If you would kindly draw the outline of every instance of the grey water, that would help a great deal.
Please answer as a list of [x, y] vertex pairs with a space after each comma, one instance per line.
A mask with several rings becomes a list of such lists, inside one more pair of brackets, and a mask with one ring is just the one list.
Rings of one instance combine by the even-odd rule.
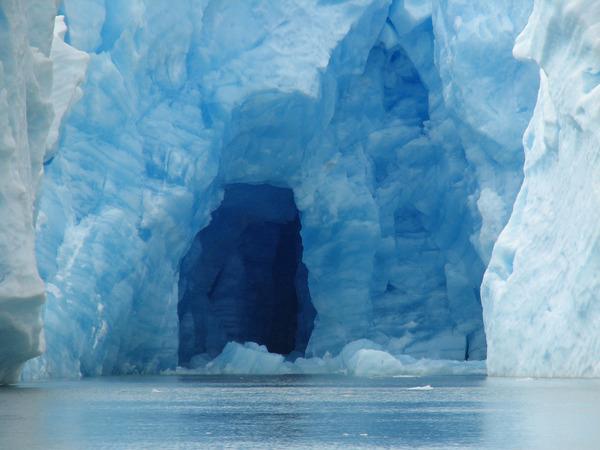
[[159, 377], [124, 377], [31, 383], [0, 389], [0, 449], [185, 449], [208, 448], [335, 448], [600, 449], [600, 380], [559, 380], [503, 379], [480, 377], [358, 378], [339, 376], [206, 376], [198, 377], [163, 376]]

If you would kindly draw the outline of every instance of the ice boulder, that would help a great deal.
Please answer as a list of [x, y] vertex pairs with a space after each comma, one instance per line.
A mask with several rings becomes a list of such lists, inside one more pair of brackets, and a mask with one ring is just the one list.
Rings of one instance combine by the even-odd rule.
[[366, 349], [361, 349], [355, 353], [348, 362], [347, 367], [350, 374], [361, 376], [392, 376], [401, 373], [402, 363], [388, 353], [380, 350]]
[[206, 365], [206, 373], [234, 374], [244, 374], [259, 375], [289, 373], [290, 371], [284, 364], [284, 358], [282, 355], [268, 352], [266, 347], [252, 342], [241, 344], [230, 342], [224, 348], [220, 355]]

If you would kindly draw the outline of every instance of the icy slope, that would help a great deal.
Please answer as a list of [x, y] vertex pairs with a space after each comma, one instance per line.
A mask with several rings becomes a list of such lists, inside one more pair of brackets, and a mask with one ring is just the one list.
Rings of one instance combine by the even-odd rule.
[[509, 222], [497, 242], [482, 288], [488, 347], [488, 369], [491, 374], [529, 376], [600, 376], [600, 227], [600, 39], [600, 4], [594, 0], [563, 1], [538, 0], [527, 26], [516, 42], [515, 56], [534, 60], [540, 67], [541, 86], [534, 116], [525, 135], [525, 178]]
[[[463, 360], [484, 358], [487, 352], [478, 290], [493, 242], [506, 220], [521, 179], [520, 138], [534, 104], [537, 81], [535, 68], [511, 58], [512, 43], [529, 16], [529, 2], [505, 1], [489, 6], [461, 1], [356, 0], [340, 1], [294, 0], [276, 1], [120, 1], [64, 0], [71, 44], [92, 54], [83, 97], [69, 117], [56, 156], [48, 163], [39, 223], [38, 252], [41, 273], [49, 288], [46, 315], [48, 353], [28, 366], [30, 376], [151, 372], [176, 366], [181, 347], [189, 357], [239, 336], [267, 336], [267, 329], [252, 329], [243, 313], [246, 300], [260, 298], [253, 272], [268, 278], [279, 260], [277, 241], [298, 212], [303, 263], [284, 267], [305, 268], [307, 274], [291, 274], [297, 299], [309, 299], [317, 315], [307, 343], [297, 341], [312, 324], [308, 307], [297, 306], [295, 349], [305, 347], [307, 356], [339, 353], [348, 343], [367, 338], [392, 355]], [[241, 249], [226, 247], [227, 259], [202, 244], [212, 216], [225, 219], [227, 189], [243, 183], [291, 190], [293, 203], [270, 202], [275, 211], [263, 210], [264, 199], [254, 197], [237, 204], [251, 220], [252, 233], [226, 222], [210, 230], [211, 242], [226, 242], [231, 229]], [[228, 321], [224, 327], [207, 327], [200, 312], [208, 309], [213, 320]], [[499, 75], [486, 57], [502, 65]]]
[[[60, 36], [51, 37], [57, 11], [53, 1], [37, 1], [34, 6], [17, 0], [2, 0], [0, 7], [0, 384], [16, 381], [21, 367], [26, 360], [38, 355], [44, 348], [41, 315], [41, 308], [44, 301], [44, 286], [37, 272], [34, 248], [34, 225], [37, 194], [43, 171], [42, 167], [44, 159], [57, 140], [61, 118], [71, 102], [76, 82], [67, 83], [64, 75], [72, 69], [66, 63], [52, 64], [68, 54], [71, 58], [78, 53], [62, 42]], [[81, 79], [80, 69], [73, 79]], [[55, 82], [57, 88], [53, 88], [53, 70]], [[57, 102], [61, 103], [60, 109], [54, 106]]]

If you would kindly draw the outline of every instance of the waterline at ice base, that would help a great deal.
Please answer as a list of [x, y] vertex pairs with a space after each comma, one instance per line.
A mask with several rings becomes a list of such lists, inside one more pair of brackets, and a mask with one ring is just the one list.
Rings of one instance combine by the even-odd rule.
[[368, 377], [474, 375], [529, 377], [600, 377], [600, 99], [600, 4], [595, 0], [227, 0], [0, 0], [0, 385], [23, 381], [118, 375], [220, 375], [344, 374]]

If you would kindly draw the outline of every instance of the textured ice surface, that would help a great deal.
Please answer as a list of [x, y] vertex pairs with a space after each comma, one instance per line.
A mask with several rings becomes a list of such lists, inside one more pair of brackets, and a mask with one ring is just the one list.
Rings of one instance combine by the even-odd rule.
[[519, 37], [515, 49], [516, 57], [534, 60], [540, 67], [541, 84], [535, 113], [524, 138], [525, 150], [524, 181], [509, 222], [497, 242], [482, 288], [488, 345], [488, 367], [491, 374], [529, 376], [600, 376], [600, 277], [600, 184], [600, 3], [594, 0], [579, 0], [566, 2], [537, 1], [527, 27]]
[[[600, 145], [600, 7], [595, 0], [535, 1], [507, 0], [474, 3], [461, 0], [299, 0], [263, 1], [63, 0], [68, 27], [56, 16], [55, 1], [0, 0], [0, 383], [15, 381], [22, 363], [44, 349], [40, 315], [45, 293], [35, 262], [34, 225], [37, 230], [37, 257], [47, 293], [46, 326], [48, 353], [27, 366], [28, 377], [158, 371], [183, 363], [195, 369], [219, 373], [342, 372], [368, 376], [479, 371], [487, 352], [489, 372], [497, 375], [600, 376], [600, 307], [598, 301], [597, 156]], [[246, 186], [243, 200], [234, 200], [235, 215], [224, 213], [232, 186]], [[44, 166], [48, 175], [38, 196]], [[81, 90], [88, 61], [90, 74]]]
[[72, 66], [65, 59], [79, 54], [61, 41], [61, 36], [52, 34], [56, 12], [54, 1], [23, 2], [16, 0], [1, 0], [0, 5], [0, 384], [14, 382], [18, 377], [20, 368], [25, 361], [39, 354], [45, 348], [42, 331], [41, 310], [44, 299], [44, 286], [39, 276], [35, 260], [34, 241], [34, 223], [36, 211], [36, 197], [43, 170], [43, 161], [49, 149], [53, 147], [61, 119], [72, 100], [77, 81], [67, 83], [66, 77], [82, 68]]
[[[69, 117], [55, 157], [48, 163], [39, 223], [38, 255], [41, 274], [49, 287], [46, 314], [48, 352], [29, 366], [30, 376], [153, 372], [177, 365], [180, 331], [195, 336], [189, 319], [176, 313], [184, 293], [179, 290], [181, 262], [194, 257], [195, 241], [221, 203], [225, 186], [239, 183], [268, 185], [290, 189], [297, 207], [309, 295], [317, 314], [306, 350], [306, 356], [338, 355], [349, 342], [370, 338], [384, 354], [460, 360], [484, 358], [487, 352], [478, 290], [493, 241], [506, 221], [521, 178], [520, 138], [534, 104], [537, 87], [536, 69], [511, 57], [512, 45], [529, 12], [529, 2], [505, 1], [485, 6], [483, 2], [356, 0], [341, 2], [309, 0], [263, 1], [120, 1], [64, 0], [69, 43], [90, 53], [90, 67], [83, 97]], [[372, 357], [360, 354], [356, 366], [369, 373]], [[228, 279], [235, 280], [241, 266], [227, 265]]]

